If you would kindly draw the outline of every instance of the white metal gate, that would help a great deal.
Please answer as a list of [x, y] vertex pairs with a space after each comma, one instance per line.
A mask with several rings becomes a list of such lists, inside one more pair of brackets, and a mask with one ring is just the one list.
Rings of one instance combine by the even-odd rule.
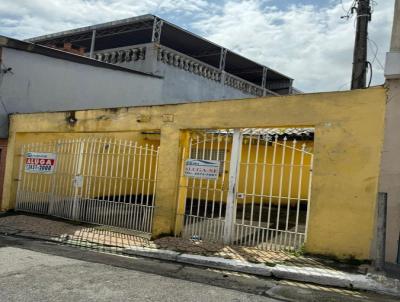
[[[182, 233], [183, 237], [213, 241], [219, 241], [271, 250], [290, 250], [299, 249], [304, 243], [306, 238], [310, 201], [313, 155], [308, 149], [313, 147], [310, 141], [301, 144], [289, 135], [276, 135], [271, 137], [266, 129], [244, 129], [242, 130], [211, 130], [194, 133], [189, 140], [189, 150], [184, 150], [182, 169], [183, 185], [180, 189], [186, 191], [185, 202], [184, 226]], [[184, 161], [187, 159], [220, 160], [220, 172], [217, 180], [189, 178], [184, 176]]]
[[[46, 143], [35, 143], [22, 146], [16, 203], [16, 210], [53, 216], [85, 222], [112, 226], [129, 229], [150, 235], [155, 203], [155, 192], [157, 175], [158, 147], [151, 145], [140, 145], [136, 142], [106, 138], [81, 138], [83, 139], [62, 140]], [[53, 173], [49, 172], [50, 168], [45, 166], [40, 167], [41, 171], [33, 171], [29, 169], [29, 157], [50, 154], [55, 158], [55, 168]]]

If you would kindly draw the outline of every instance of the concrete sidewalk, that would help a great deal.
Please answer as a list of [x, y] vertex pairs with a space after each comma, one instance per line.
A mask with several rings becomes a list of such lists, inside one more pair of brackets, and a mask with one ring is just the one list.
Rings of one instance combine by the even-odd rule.
[[264, 251], [249, 247], [226, 246], [221, 244], [209, 243], [198, 241], [185, 240], [181, 238], [166, 237], [153, 241], [131, 234], [126, 234], [109, 227], [78, 224], [70, 222], [30, 215], [11, 215], [0, 217], [0, 233], [56, 242], [94, 249], [117, 252], [123, 254], [154, 258], [188, 264], [252, 274], [261, 276], [319, 284], [351, 289], [364, 290], [393, 295], [400, 297], [400, 280], [388, 278], [381, 274], [367, 273], [366, 266], [360, 267], [327, 259], [297, 255], [292, 253]]
[[[29, 239], [22, 237], [0, 235], [0, 288], [5, 289], [0, 295], [8, 301], [71, 301], [90, 301], [90, 295], [96, 301], [124, 300], [135, 301], [176, 301], [180, 299], [184, 301], [200, 301], [202, 295], [207, 301], [246, 301], [244, 295], [249, 294], [264, 298], [262, 300], [274, 299], [281, 302], [314, 302], [318, 301], [341, 302], [399, 302], [397, 297], [362, 291], [357, 291], [294, 281], [282, 280], [236, 272], [232, 272], [143, 257], [126, 257], [111, 253], [106, 253], [40, 240]], [[234, 297], [225, 296], [226, 290], [235, 291]], [[169, 287], [166, 291], [163, 286], [164, 281], [168, 281]], [[62, 262], [69, 261], [68, 265], [64, 265], [55, 259], [58, 258]], [[142, 293], [148, 288], [150, 296]], [[193, 294], [201, 288], [200, 296]], [[103, 291], [111, 291], [112, 297]], [[249, 301], [258, 301], [254, 296]], [[148, 280], [149, 273], [154, 281]], [[75, 265], [71, 261], [80, 263]], [[159, 294], [163, 297], [154, 297]], [[123, 298], [119, 300], [121, 293]], [[113, 273], [109, 274], [111, 268]]]

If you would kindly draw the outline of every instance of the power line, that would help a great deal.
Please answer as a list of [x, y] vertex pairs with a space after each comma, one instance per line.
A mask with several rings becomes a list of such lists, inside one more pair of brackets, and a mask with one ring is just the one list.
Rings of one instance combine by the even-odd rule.
[[353, 15], [354, 10], [355, 8], [356, 0], [353, 0], [352, 4], [351, 5], [348, 9], [345, 9], [343, 2], [343, 0], [340, 0], [341, 5], [343, 12], [344, 10], [345, 15], [341, 16], [342, 20], [343, 19], [349, 20]]
[[367, 61], [368, 67], [369, 65], [370, 75], [369, 82], [367, 87], [369, 88], [371, 84], [373, 75], [373, 68], [371, 62]]
[[368, 37], [368, 41], [372, 47], [373, 44], [375, 48], [375, 53], [374, 58], [371, 63], [374, 63], [376, 61], [382, 70], [384, 70], [384, 66], [383, 65], [379, 59], [378, 56], [379, 48], [376, 42]]
[[371, 14], [374, 12], [375, 8], [378, 4], [378, 2], [374, 0], [371, 0]]

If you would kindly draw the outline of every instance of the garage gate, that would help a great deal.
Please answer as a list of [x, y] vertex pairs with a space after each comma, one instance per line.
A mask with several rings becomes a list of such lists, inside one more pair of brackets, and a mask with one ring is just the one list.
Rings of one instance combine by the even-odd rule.
[[133, 230], [145, 234], [151, 234], [151, 230], [155, 203], [155, 193], [159, 147], [152, 145], [142, 145], [137, 142], [112, 138], [81, 138], [42, 143], [22, 145], [16, 202], [16, 210], [31, 213], [43, 214], [77, 221], [110, 226]]

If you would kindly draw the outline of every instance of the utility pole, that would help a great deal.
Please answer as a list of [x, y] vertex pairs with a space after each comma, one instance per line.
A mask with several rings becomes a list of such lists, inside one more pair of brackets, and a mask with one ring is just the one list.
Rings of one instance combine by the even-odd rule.
[[368, 28], [368, 23], [371, 19], [371, 9], [369, 0], [357, 0], [357, 6], [351, 9], [356, 11], [357, 15], [356, 26], [356, 33], [353, 60], [352, 78], [351, 85], [351, 89], [360, 89], [366, 87], [367, 61], [367, 50]]

